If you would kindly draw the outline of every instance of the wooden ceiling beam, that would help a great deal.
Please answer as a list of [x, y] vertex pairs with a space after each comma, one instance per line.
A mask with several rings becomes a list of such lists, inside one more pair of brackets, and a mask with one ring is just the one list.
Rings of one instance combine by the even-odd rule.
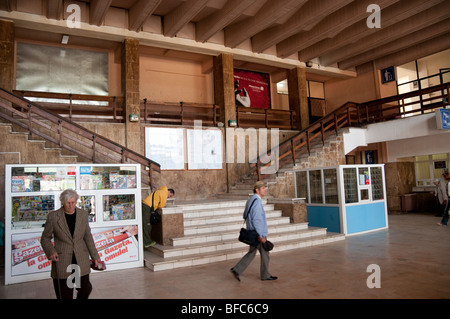
[[[302, 61], [306, 61], [314, 59], [334, 50], [338, 50], [358, 41], [363, 38], [372, 34], [378, 30], [368, 28], [365, 19], [347, 28], [334, 37], [325, 39], [299, 52], [299, 59]], [[442, 2], [446, 0], [431, 0], [427, 1], [419, 0], [409, 0], [407, 1], [402, 1], [382, 10], [381, 14], [382, 18], [382, 28], [385, 28], [410, 17]]]
[[400, 65], [434, 54], [448, 49], [448, 43], [450, 43], [450, 33], [441, 36], [404, 49], [403, 51], [399, 52], [383, 57], [379, 59], [375, 60], [374, 64], [377, 69], [383, 69], [392, 66], [396, 66]]
[[148, 17], [150, 17], [155, 10], [162, 1], [163, 0], [138, 0], [129, 10], [129, 30], [134, 31], [140, 31], [140, 29]]
[[305, 4], [292, 16], [283, 24], [281, 25], [266, 29], [253, 36], [252, 41], [252, 48], [254, 52], [260, 53], [272, 46], [301, 31], [306, 31], [312, 28], [323, 19], [330, 14], [354, 1], [355, 0], [326, 0], [316, 1], [310, 0]]
[[172, 11], [164, 17], [164, 36], [173, 37], [201, 11], [207, 4], [209, 0], [188, 0], [177, 7]]
[[266, 2], [262, 8], [258, 11], [256, 15], [231, 25], [225, 28], [225, 46], [233, 48], [254, 35], [275, 24], [280, 19], [285, 19], [293, 15], [307, 0], [271, 0]]
[[205, 42], [212, 36], [223, 29], [230, 24], [237, 18], [249, 7], [259, 0], [228, 0], [221, 10], [215, 13], [200, 21], [196, 25], [196, 41], [201, 42]]
[[400, 39], [412, 33], [420, 30], [430, 25], [434, 24], [450, 17], [450, 6], [447, 6], [447, 11], [441, 6], [435, 6], [400, 22], [392, 25], [390, 27], [377, 29], [378, 31], [349, 46], [335, 50], [320, 57], [320, 64], [324, 66], [328, 66], [341, 61], [363, 53], [369, 50], [373, 50], [380, 46], [395, 40]]
[[[290, 37], [283, 41], [277, 44], [278, 57], [285, 58], [314, 44], [327, 38], [332, 38], [346, 28], [361, 20], [366, 20], [369, 15], [367, 12], [367, 7], [374, 2], [372, 0], [358, 0], [338, 10], [324, 19], [311, 30], [307, 32], [302, 32]], [[399, 1], [400, 0], [380, 0], [377, 3], [382, 9]]]
[[103, 22], [105, 18], [107, 12], [110, 7], [112, 0], [91, 0], [90, 3], [90, 13], [89, 20], [91, 25], [93, 25], [100, 26]]
[[46, 15], [48, 19], [51, 19], [60, 20], [62, 15], [63, 7], [63, 0], [47, 0], [47, 10]]
[[358, 55], [339, 62], [339, 68], [345, 69], [349, 69], [368, 62], [399, 52], [401, 52], [412, 46], [437, 38], [450, 32], [450, 20], [448, 19], [423, 29], [400, 38], [380, 46], [375, 50], [370, 50]]

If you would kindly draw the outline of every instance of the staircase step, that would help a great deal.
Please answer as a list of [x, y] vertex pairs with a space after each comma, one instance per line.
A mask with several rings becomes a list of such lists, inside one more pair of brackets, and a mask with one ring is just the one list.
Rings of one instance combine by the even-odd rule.
[[[238, 229], [239, 230], [244, 224], [243, 219], [240, 219], [239, 223], [235, 222], [223, 223], [217, 224], [205, 225], [193, 226], [185, 228], [184, 233], [186, 236], [191, 235], [196, 235], [205, 234], [213, 232], [225, 232]], [[269, 227], [282, 224], [289, 224], [290, 220], [289, 217], [279, 217], [277, 218], [273, 218], [267, 219], [267, 223]]]
[[[144, 265], [153, 271], [160, 271], [206, 264], [240, 258], [246, 254], [248, 250], [248, 246], [236, 241], [240, 246], [234, 248], [230, 248], [219, 252], [200, 252], [194, 255], [181, 257], [164, 258], [148, 251], [144, 251]], [[327, 233], [323, 235], [303, 238], [301, 238], [294, 240], [291, 239], [283, 241], [271, 241], [274, 243], [275, 247], [271, 254], [287, 250], [309, 247], [341, 240], [345, 239], [345, 234]]]
[[[164, 258], [179, 258], [204, 253], [214, 253], [246, 246], [246, 245], [237, 240], [238, 233], [237, 231], [232, 234], [231, 239], [223, 240], [192, 245], [168, 246], [154, 245], [150, 250], [156, 254]], [[326, 229], [322, 228], [315, 228], [309, 227], [309, 228], [294, 232], [287, 233], [270, 233], [270, 240], [274, 243], [279, 242], [290, 241], [326, 235]]]
[[[237, 240], [240, 228], [244, 226], [242, 215], [246, 200], [219, 202], [218, 201], [204, 204], [188, 204], [183, 206], [184, 226], [184, 236], [170, 239], [170, 245], [164, 246], [157, 244], [144, 251], [144, 265], [154, 271], [158, 271], [211, 263], [221, 261], [240, 258], [248, 251], [248, 246]], [[265, 199], [263, 203], [265, 210], [270, 233], [270, 240], [274, 243], [276, 248], [273, 252], [277, 252], [292, 249], [307, 247], [344, 239], [345, 235], [328, 233], [325, 228], [309, 227], [307, 223], [290, 224], [289, 217], [283, 217], [281, 211], [275, 210], [273, 204], [268, 204]]]
[[[209, 232], [200, 233], [189, 235], [185, 235], [184, 237], [172, 238], [171, 241], [172, 246], [176, 247], [186, 245], [202, 244], [210, 242], [220, 241], [220, 240], [224, 241], [237, 238], [237, 234], [244, 224], [239, 225], [234, 223], [228, 225], [227, 229], [223, 229], [215, 230], [214, 227], [209, 227]], [[275, 225], [271, 225], [270, 230], [271, 236], [275, 234], [293, 232], [303, 230], [308, 228], [308, 223], [289, 224], [291, 223], [280, 223]]]

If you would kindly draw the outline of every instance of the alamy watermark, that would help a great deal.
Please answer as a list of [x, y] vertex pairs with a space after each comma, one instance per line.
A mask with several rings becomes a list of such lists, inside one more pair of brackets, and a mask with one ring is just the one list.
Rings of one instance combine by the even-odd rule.
[[367, 19], [366, 22], [367, 27], [372, 29], [375, 28], [381, 28], [381, 9], [379, 5], [375, 4], [370, 4], [367, 8], [366, 12], [371, 13]]
[[367, 287], [371, 289], [374, 288], [381, 288], [381, 269], [379, 265], [375, 264], [370, 264], [365, 271], [372, 274], [367, 277], [366, 283]]
[[76, 288], [81, 288], [81, 284], [80, 267], [76, 264], [69, 264], [66, 270], [69, 273], [71, 273], [68, 277], [66, 281], [67, 287], [71, 289]]
[[[274, 174], [278, 171], [279, 165], [279, 128], [274, 128], [270, 129], [262, 128], [257, 129], [253, 128], [237, 128], [229, 127], [225, 129], [225, 162], [229, 164], [240, 163], [256, 163], [258, 160], [261, 165], [261, 174]], [[204, 154], [207, 146], [204, 144], [205, 140], [204, 135], [208, 134], [208, 130], [203, 130], [201, 119], [194, 121], [193, 148], [194, 155], [190, 159], [191, 163], [199, 164], [210, 159], [203, 157], [199, 154]], [[270, 147], [268, 146], [269, 134], [270, 136]], [[246, 142], [248, 137], [248, 143]]]
[[67, 18], [66, 23], [67, 27], [72, 28], [80, 28], [81, 26], [81, 9], [79, 5], [75, 4], [70, 4], [67, 6], [66, 13], [70, 13]]

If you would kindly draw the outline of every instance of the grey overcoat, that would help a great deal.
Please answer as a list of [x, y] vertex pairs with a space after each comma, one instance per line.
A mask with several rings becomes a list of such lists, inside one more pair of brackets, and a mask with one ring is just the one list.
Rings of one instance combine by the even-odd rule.
[[[80, 268], [80, 277], [90, 273], [90, 259], [96, 260], [100, 259], [92, 236], [88, 221], [88, 213], [80, 208], [76, 208], [76, 220], [74, 234], [72, 237], [64, 215], [64, 208], [49, 212], [41, 240], [41, 244], [48, 259], [56, 251], [59, 256], [59, 262], [52, 262], [51, 277], [54, 278], [66, 279], [72, 272], [67, 272], [67, 268], [72, 262], [72, 255], [74, 251], [77, 263]], [[50, 242], [54, 237], [54, 245]]]

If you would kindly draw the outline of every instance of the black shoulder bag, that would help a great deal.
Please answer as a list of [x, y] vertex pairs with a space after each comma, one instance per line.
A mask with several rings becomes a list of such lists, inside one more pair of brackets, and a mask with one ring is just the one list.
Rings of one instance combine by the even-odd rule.
[[[240, 233], [238, 240], [248, 245], [255, 247], [259, 244], [258, 237], [259, 236], [256, 230], [248, 230], [245, 228], [241, 228]], [[251, 211], [251, 209], [253, 205], [256, 200], [256, 198], [255, 198], [252, 203], [247, 213], [247, 216], [244, 217], [246, 221]]]
[[158, 224], [160, 220], [160, 216], [159, 213], [154, 210], [154, 192], [152, 195], [152, 205], [150, 209], [150, 224], [153, 225]]

